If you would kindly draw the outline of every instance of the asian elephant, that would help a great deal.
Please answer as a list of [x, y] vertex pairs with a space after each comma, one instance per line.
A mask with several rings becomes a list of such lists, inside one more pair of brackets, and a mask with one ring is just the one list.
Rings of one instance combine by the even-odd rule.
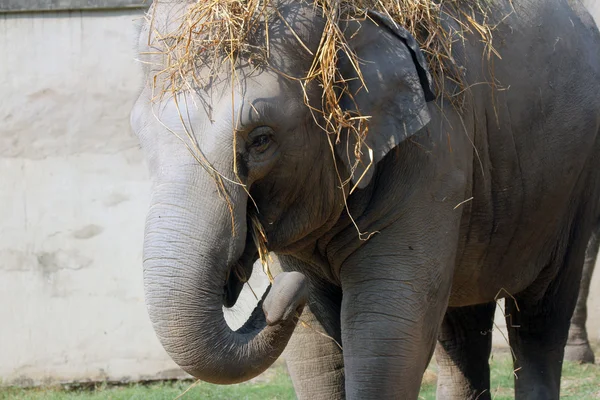
[[585, 258], [580, 287], [575, 309], [571, 321], [568, 339], [565, 349], [565, 359], [571, 361], [582, 363], [595, 363], [595, 356], [589, 342], [586, 326], [587, 316], [587, 301], [590, 290], [590, 286], [594, 269], [596, 264], [598, 253], [600, 249], [600, 220], [598, 220], [587, 248]]
[[[565, 359], [571, 361], [582, 363], [594, 363], [595, 359], [594, 353], [590, 345], [586, 328], [587, 316], [587, 302], [591, 283], [599, 249], [600, 249], [600, 221], [598, 221], [596, 229], [590, 241], [586, 254], [579, 294], [571, 322], [567, 344], [565, 348]], [[591, 14], [597, 25], [600, 23], [600, 0], [583, 0], [583, 3]]]
[[[190, 87], [163, 99], [153, 91], [156, 73], [165, 69], [166, 58], [150, 45], [152, 37], [163, 38], [193, 1], [157, 1], [152, 18], [141, 29], [139, 47], [147, 82], [132, 111], [131, 122], [145, 153], [153, 181], [152, 198], [146, 222], [143, 270], [147, 309], [158, 337], [167, 352], [184, 370], [205, 381], [223, 384], [245, 381], [265, 371], [283, 351], [299, 399], [417, 399], [422, 376], [435, 350], [439, 370], [437, 396], [441, 399], [491, 399], [489, 359], [495, 299], [505, 298], [508, 330], [516, 368], [515, 395], [516, 399], [558, 399], [564, 347], [577, 297], [587, 245], [600, 210], [600, 35], [588, 12], [575, 0], [490, 0], [495, 57], [474, 30], [453, 43], [451, 51], [467, 86], [461, 91], [452, 79], [436, 84], [418, 43], [406, 30], [381, 13], [371, 12], [364, 21], [341, 19], [340, 28], [359, 61], [366, 90], [359, 90], [360, 78], [347, 81], [354, 97], [340, 97], [341, 108], [370, 116], [359, 164], [352, 168], [353, 138], [343, 132], [337, 138], [326, 134], [308, 104], [319, 104], [323, 88], [316, 83], [303, 88], [293, 77], [306, 76], [326, 22], [311, 0], [272, 0], [278, 11], [256, 41], [269, 35], [269, 68], [253, 64], [249, 55], [240, 54], [235, 64], [200, 89]], [[249, 221], [252, 214], [261, 222], [269, 249], [283, 268], [244, 325], [234, 332], [225, 324], [222, 307], [234, 305], [245, 278], [258, 256]], [[348, 58], [340, 57], [337, 68], [348, 76], [355, 70]], [[440, 16], [447, 32], [457, 32], [457, 21]], [[296, 326], [298, 314], [310, 329]]]

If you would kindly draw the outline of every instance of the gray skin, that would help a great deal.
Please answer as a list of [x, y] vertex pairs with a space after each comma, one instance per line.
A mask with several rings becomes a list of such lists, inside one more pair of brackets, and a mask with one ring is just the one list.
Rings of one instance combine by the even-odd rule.
[[[586, 247], [600, 208], [600, 168], [600, 35], [586, 10], [562, 0], [513, 0], [514, 14], [507, 0], [494, 0], [494, 42], [503, 59], [489, 58], [479, 37], [468, 34], [451, 48], [468, 84], [459, 113], [441, 95], [429, 102], [442, 89], [433, 87], [426, 63], [413, 38], [383, 16], [371, 13], [372, 21], [342, 25], [351, 46], [363, 62], [362, 71], [368, 89], [357, 92], [354, 103], [342, 98], [342, 106], [350, 110], [356, 105], [371, 118], [366, 142], [373, 151], [374, 164], [359, 181], [369, 162], [366, 150], [360, 166], [351, 175], [347, 151], [354, 143], [345, 133], [332, 146], [304, 104], [300, 84], [283, 76], [304, 76], [313, 58], [297, 41], [297, 36], [314, 53], [324, 22], [311, 6], [298, 1], [282, 0], [278, 7], [287, 24], [275, 18], [270, 22], [270, 68], [255, 67], [242, 58], [237, 65], [235, 85], [226, 70], [205, 89], [179, 95], [180, 114], [171, 100], [151, 102], [151, 83], [144, 89], [132, 112], [132, 124], [145, 150], [154, 184], [144, 243], [144, 280], [147, 307], [155, 330], [165, 349], [183, 369], [205, 381], [226, 384], [247, 380], [263, 372], [287, 347], [285, 356], [299, 399], [417, 399], [421, 379], [437, 343], [438, 399], [490, 399], [489, 359], [495, 298], [506, 297], [510, 343], [515, 353], [515, 399], [559, 399], [561, 368], [570, 319], [576, 303]], [[232, 332], [224, 321], [222, 306], [234, 304], [243, 282], [231, 270], [238, 264], [249, 274], [257, 253], [249, 237], [248, 210], [256, 209], [282, 270], [243, 328]], [[186, 131], [196, 142], [203, 155], [222, 176], [235, 180], [234, 161], [244, 187], [223, 180], [231, 202], [232, 214], [216, 187], [214, 170], [201, 166], [182, 143], [190, 144]], [[158, 7], [153, 23], [153, 32], [165, 32], [177, 24], [184, 5], [170, 3]], [[149, 53], [146, 71], [149, 83], [164, 60]], [[319, 105], [320, 89], [315, 83], [305, 91], [310, 104]], [[359, 184], [356, 191], [340, 190], [340, 177]], [[147, 25], [140, 34], [140, 51], [149, 51]], [[292, 336], [298, 311], [313, 329], [299, 327]], [[353, 67], [342, 57], [338, 68], [350, 77]], [[368, 239], [359, 237], [347, 209], [362, 232], [375, 233]], [[457, 27], [451, 19], [444, 18], [446, 30]], [[447, 90], [460, 91], [446, 80]]]
[[576, 305], [571, 321], [567, 343], [564, 356], [565, 360], [582, 363], [595, 363], [595, 355], [590, 345], [586, 328], [587, 315], [587, 301], [589, 294], [590, 286], [600, 247], [600, 220], [599, 220], [593, 233], [587, 248], [585, 258], [580, 287]]
[[[586, 254], [579, 294], [571, 322], [567, 344], [565, 348], [565, 360], [581, 363], [595, 363], [595, 358], [594, 353], [590, 345], [586, 328], [587, 314], [587, 301], [591, 282], [600, 245], [600, 220], [595, 231], [590, 240]], [[583, 3], [591, 14], [597, 25], [600, 21], [600, 0], [583, 0]]]

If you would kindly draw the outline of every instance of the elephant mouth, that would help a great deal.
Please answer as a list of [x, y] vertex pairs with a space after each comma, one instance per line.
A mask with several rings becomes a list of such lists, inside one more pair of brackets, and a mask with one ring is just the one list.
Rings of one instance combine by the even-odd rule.
[[249, 279], [252, 273], [253, 265], [258, 258], [258, 251], [253, 241], [250, 233], [248, 233], [245, 244], [244, 250], [241, 257], [233, 264], [227, 270], [225, 281], [223, 288], [223, 305], [227, 308], [233, 307], [236, 303], [242, 290], [244, 285]]

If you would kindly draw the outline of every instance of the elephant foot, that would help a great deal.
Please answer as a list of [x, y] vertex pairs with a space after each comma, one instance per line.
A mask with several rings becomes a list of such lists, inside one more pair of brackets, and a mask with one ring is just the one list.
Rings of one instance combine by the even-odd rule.
[[582, 364], [593, 364], [595, 361], [595, 357], [593, 352], [588, 341], [573, 343], [568, 343], [565, 347], [564, 360], [569, 361], [576, 362]]

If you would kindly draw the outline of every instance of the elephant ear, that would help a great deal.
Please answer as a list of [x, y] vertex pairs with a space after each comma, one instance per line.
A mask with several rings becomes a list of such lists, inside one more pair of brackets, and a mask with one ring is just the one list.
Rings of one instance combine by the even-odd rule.
[[355, 155], [356, 135], [349, 132], [344, 133], [336, 147], [338, 154], [352, 175], [352, 181], [359, 188], [367, 187], [373, 175], [375, 163], [381, 161], [390, 150], [422, 129], [430, 120], [427, 102], [435, 99], [433, 84], [425, 59], [416, 41], [408, 31], [380, 13], [369, 11], [365, 21], [349, 21], [343, 29], [349, 45], [359, 60], [362, 77], [366, 87], [362, 88], [362, 82], [358, 77], [352, 62], [344, 55], [340, 57], [339, 70], [348, 81], [348, 90], [353, 96], [343, 96], [340, 104], [342, 109], [352, 112], [359, 111], [361, 116], [369, 116], [367, 134], [361, 145], [361, 155], [358, 161]]

